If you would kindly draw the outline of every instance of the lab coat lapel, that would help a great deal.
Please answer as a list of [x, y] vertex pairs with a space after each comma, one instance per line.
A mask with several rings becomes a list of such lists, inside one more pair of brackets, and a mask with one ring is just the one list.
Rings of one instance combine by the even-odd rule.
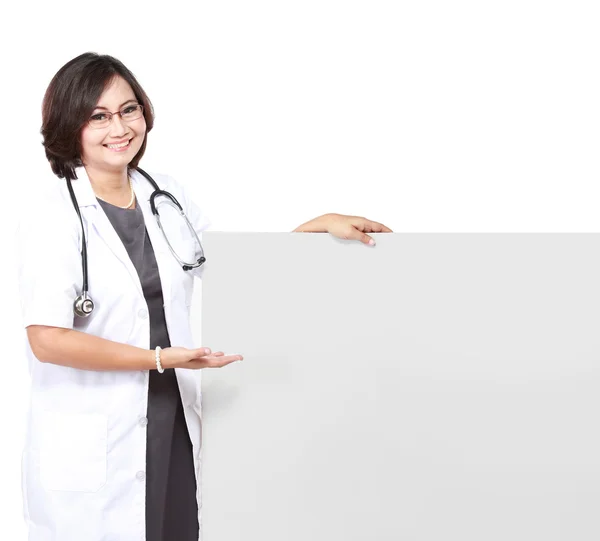
[[[165, 310], [169, 310], [171, 296], [172, 274], [170, 268], [171, 262], [169, 258], [171, 256], [162, 233], [159, 228], [155, 217], [152, 213], [149, 200], [154, 188], [145, 177], [136, 171], [130, 172], [130, 174], [138, 203], [143, 211], [145, 224], [155, 256], [161, 282]], [[158, 186], [163, 190], [164, 186]]]
[[133, 282], [143, 296], [143, 292], [138, 274], [123, 243], [103, 210], [97, 200], [84, 167], [80, 167], [76, 171], [78, 178], [72, 182], [73, 187], [80, 209], [88, 222], [89, 226], [95, 228], [98, 235], [107, 245], [115, 255], [127, 269]]

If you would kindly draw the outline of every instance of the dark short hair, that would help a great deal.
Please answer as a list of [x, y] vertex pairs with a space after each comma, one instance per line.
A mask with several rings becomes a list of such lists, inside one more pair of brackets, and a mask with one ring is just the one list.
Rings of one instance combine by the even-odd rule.
[[42, 125], [41, 132], [46, 155], [55, 174], [60, 178], [76, 179], [75, 168], [83, 165], [82, 161], [81, 134], [103, 92], [117, 76], [122, 77], [131, 87], [138, 102], [142, 105], [146, 124], [146, 133], [141, 148], [128, 166], [131, 170], [136, 168], [146, 149], [147, 134], [152, 129], [154, 121], [153, 107], [147, 95], [130, 70], [114, 57], [91, 52], [87, 52], [71, 60], [58, 71], [51, 81], [45, 93], [42, 106]]

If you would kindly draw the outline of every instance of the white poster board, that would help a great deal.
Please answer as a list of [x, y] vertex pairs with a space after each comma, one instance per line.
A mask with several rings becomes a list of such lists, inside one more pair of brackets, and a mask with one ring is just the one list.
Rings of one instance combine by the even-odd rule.
[[600, 537], [600, 440], [597, 429], [600, 398], [600, 237], [596, 234], [378, 234], [376, 247], [336, 239], [326, 234], [242, 233], [204, 233], [207, 260], [202, 293], [202, 345], [246, 356], [245, 360], [219, 370], [203, 370], [203, 541], [597, 541]]

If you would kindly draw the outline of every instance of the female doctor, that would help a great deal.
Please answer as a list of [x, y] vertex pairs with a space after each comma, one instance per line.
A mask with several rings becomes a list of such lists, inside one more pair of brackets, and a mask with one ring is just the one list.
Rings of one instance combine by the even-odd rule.
[[[147, 175], [138, 168], [154, 119], [150, 100], [131, 72], [114, 57], [85, 53], [68, 62], [54, 76], [44, 96], [42, 134], [46, 155], [54, 172], [44, 193], [33, 197], [19, 229], [20, 290], [31, 379], [31, 394], [26, 443], [23, 456], [23, 496], [30, 541], [198, 541], [201, 504], [200, 486], [201, 406], [199, 369], [222, 367], [244, 357], [193, 345], [188, 318], [194, 277], [202, 274], [204, 258], [198, 234], [209, 226], [207, 218], [172, 177], [159, 174]], [[327, 214], [299, 226], [295, 231], [328, 232], [336, 236], [369, 243], [368, 232], [389, 232], [387, 227], [361, 217]], [[172, 210], [179, 203], [186, 217]]]

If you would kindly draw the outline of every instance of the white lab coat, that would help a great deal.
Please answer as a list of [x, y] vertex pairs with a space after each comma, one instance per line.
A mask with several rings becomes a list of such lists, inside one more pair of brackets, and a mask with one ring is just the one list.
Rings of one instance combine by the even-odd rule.
[[[29, 541], [145, 541], [145, 475], [148, 371], [89, 371], [37, 361], [27, 342], [26, 348], [31, 378], [30, 408], [22, 468], [24, 511], [29, 530]], [[82, 286], [81, 247], [81, 227], [63, 179], [51, 178], [47, 192], [30, 204], [19, 229], [20, 292], [25, 326], [37, 324], [75, 329], [114, 341], [149, 349], [149, 314], [137, 273], [120, 239], [97, 201], [84, 168], [79, 168], [73, 186], [83, 218], [88, 247], [89, 291], [96, 308], [88, 318], [74, 317], [73, 303]], [[167, 247], [148, 202], [153, 187], [140, 173], [132, 174], [132, 182], [155, 254], [162, 286], [166, 322], [172, 346], [194, 347], [188, 318], [193, 286], [193, 275], [181, 269]], [[200, 370], [176, 369], [187, 424], [193, 447], [199, 515], [201, 510], [200, 479], [201, 412]], [[197, 232], [207, 229], [209, 223], [198, 207], [189, 200], [182, 186], [169, 177], [150, 173], [160, 188], [171, 192], [179, 201]], [[194, 248], [190, 243], [178, 244], [177, 229], [187, 227], [181, 218], [177, 221], [161, 216], [162, 225], [176, 233], [168, 238], [185, 261], [191, 260]], [[191, 272], [200, 277], [201, 268]]]

